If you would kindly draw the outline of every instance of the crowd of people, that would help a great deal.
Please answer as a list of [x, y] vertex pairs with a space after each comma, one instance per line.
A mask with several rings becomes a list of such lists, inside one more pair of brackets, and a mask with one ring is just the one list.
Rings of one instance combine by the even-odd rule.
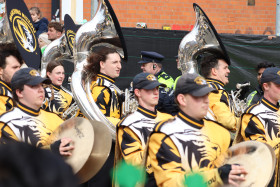
[[[232, 109], [229, 94], [223, 87], [229, 83], [230, 63], [221, 53], [213, 53], [202, 58], [200, 65], [200, 73], [186, 73], [175, 80], [165, 72], [162, 63], [164, 56], [154, 51], [141, 51], [141, 59], [139, 63], [143, 72], [136, 75], [132, 83], [131, 92], [138, 104], [137, 109], [125, 115], [122, 114], [122, 103], [124, 99], [116, 88], [115, 81], [119, 77], [122, 66], [121, 57], [116, 49], [104, 46], [100, 46], [88, 55], [87, 63], [84, 67], [82, 76], [90, 81], [91, 96], [102, 113], [110, 122], [116, 126], [116, 140], [112, 142], [111, 150], [107, 160], [99, 172], [90, 180], [80, 186], [108, 186], [117, 185], [111, 178], [111, 171], [119, 163], [123, 161], [136, 167], [144, 167], [147, 175], [145, 186], [184, 186], [184, 182], [190, 173], [198, 173], [202, 175], [205, 183], [210, 186], [220, 186], [229, 184], [235, 186], [239, 186], [241, 182], [246, 180], [246, 176], [250, 171], [240, 164], [229, 164], [217, 165], [216, 161], [222, 157], [232, 145], [245, 141], [253, 140], [265, 143], [274, 149], [276, 157], [279, 157], [279, 106], [278, 102], [280, 98], [280, 69], [270, 62], [261, 62], [257, 67], [259, 85], [256, 90], [249, 94], [247, 101], [248, 107], [241, 116], [237, 116]], [[63, 62], [55, 60], [48, 63], [46, 70], [46, 77], [41, 77], [39, 72], [32, 68], [20, 68], [24, 63], [15, 45], [10, 43], [0, 45], [0, 143], [15, 146], [14, 150], [0, 145], [0, 173], [10, 173], [0, 177], [0, 186], [3, 181], [11, 186], [12, 182], [26, 184], [18, 178], [11, 182], [13, 170], [2, 163], [3, 159], [10, 160], [5, 154], [15, 156], [22, 155], [21, 159], [24, 164], [28, 164], [31, 158], [26, 161], [24, 154], [34, 153], [34, 168], [40, 167], [36, 155], [43, 155], [47, 157], [41, 167], [47, 167], [48, 159], [56, 159], [50, 152], [56, 154], [58, 160], [52, 162], [62, 171], [56, 172], [49, 164], [49, 171], [57, 174], [49, 177], [57, 177], [47, 183], [51, 186], [77, 186], [76, 181], [68, 167], [58, 157], [70, 157], [75, 144], [71, 138], [65, 137], [53, 142], [50, 137], [63, 121], [73, 116], [63, 116], [64, 112], [76, 102], [69, 91], [62, 87], [65, 75]], [[60, 23], [53, 22], [49, 23], [41, 14], [40, 9], [33, 6], [30, 11], [42, 52], [45, 46], [63, 35], [63, 28]], [[271, 186], [278, 182], [278, 173], [276, 172], [269, 182]], [[86, 117], [80, 109], [75, 117]], [[39, 174], [30, 172], [31, 177]], [[64, 183], [66, 175], [70, 179]], [[56, 178], [64, 173], [60, 180]], [[26, 144], [16, 144], [21, 141]], [[23, 154], [19, 149], [25, 149]], [[26, 145], [31, 144], [32, 148]]]

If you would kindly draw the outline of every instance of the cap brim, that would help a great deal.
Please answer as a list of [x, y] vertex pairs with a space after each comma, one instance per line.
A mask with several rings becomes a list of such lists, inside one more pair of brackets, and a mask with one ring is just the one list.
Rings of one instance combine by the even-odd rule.
[[217, 92], [219, 91], [211, 87], [207, 86], [204, 87], [196, 90], [195, 90], [189, 93], [193, 96], [198, 97], [204, 96], [209, 93], [211, 92], [215, 93], [219, 93]]
[[138, 62], [139, 64], [148, 63], [150, 62], [148, 61], [142, 60]]
[[26, 85], [35, 86], [41, 83], [47, 84], [51, 84], [51, 80], [47, 78], [43, 78], [39, 76], [34, 77], [32, 80], [31, 80], [26, 83]]
[[166, 85], [155, 81], [155, 82], [149, 84], [141, 88], [141, 89], [145, 89], [148, 90], [153, 89], [159, 86], [166, 87]]

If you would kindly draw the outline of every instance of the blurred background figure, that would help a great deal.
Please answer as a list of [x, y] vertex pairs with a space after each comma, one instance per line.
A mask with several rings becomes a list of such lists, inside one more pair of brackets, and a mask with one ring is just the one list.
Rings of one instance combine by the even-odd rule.
[[63, 30], [63, 28], [61, 24], [57, 22], [51, 22], [50, 24], [49, 22], [47, 34], [48, 34], [48, 39], [51, 41], [53, 41], [57, 39], [62, 36]]
[[0, 0], [0, 19], [4, 16], [5, 12], [5, 7], [6, 3], [5, 2], [7, 1], [4, 0]]
[[270, 67], [274, 67], [276, 66], [272, 63], [265, 61], [261, 62], [260, 62], [256, 68], [257, 74], [258, 85], [255, 89], [255, 90], [250, 93], [247, 98], [247, 106], [249, 106], [253, 104], [255, 104], [259, 101], [260, 101], [263, 96], [263, 91], [261, 86], [261, 82], [260, 82], [262, 74], [266, 68]]
[[42, 55], [44, 51], [46, 49], [47, 45], [51, 43], [50, 39], [49, 41], [48, 38], [47, 32], [43, 32], [45, 33], [40, 34], [38, 38], [39, 46], [41, 49]]
[[24, 143], [17, 142], [17, 143], [4, 144], [0, 145], [0, 186], [3, 187], [39, 187], [77, 187], [78, 185], [77, 180], [72, 171], [71, 167], [64, 162], [62, 158], [54, 154], [47, 150], [37, 148], [28, 144]]
[[42, 14], [39, 8], [37, 7], [33, 7], [29, 10], [36, 32], [36, 34], [37, 38], [38, 38], [40, 34], [48, 31], [48, 23], [49, 23], [47, 19], [48, 18], [42, 17]]

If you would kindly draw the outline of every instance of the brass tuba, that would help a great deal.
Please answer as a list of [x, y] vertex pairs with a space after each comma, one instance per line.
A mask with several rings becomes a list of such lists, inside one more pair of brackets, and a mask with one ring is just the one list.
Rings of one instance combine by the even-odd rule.
[[113, 139], [115, 139], [116, 130], [114, 125], [105, 117], [96, 104], [91, 96], [90, 83], [91, 80], [82, 80], [82, 73], [84, 65], [87, 64], [87, 56], [97, 47], [104, 46], [116, 49], [123, 59], [127, 59], [127, 54], [125, 45], [121, 30], [118, 21], [110, 4], [107, 0], [98, 0], [98, 7], [96, 12], [92, 20], [86, 23], [80, 27], [76, 34], [73, 50], [74, 61], [75, 65], [75, 70], [72, 76], [71, 87], [73, 94], [74, 98], [83, 114], [91, 121], [100, 121], [104, 123], [109, 129]]
[[179, 46], [178, 56], [180, 69], [181, 67], [182, 74], [187, 73], [198, 73], [197, 58], [200, 54], [206, 53], [217, 52], [222, 54], [227, 62], [230, 64], [230, 60], [228, 56], [224, 46], [211, 22], [207, 16], [204, 12], [198, 5], [194, 3], [193, 6], [196, 13], [196, 22], [194, 27], [191, 32], [188, 33], [182, 40]]

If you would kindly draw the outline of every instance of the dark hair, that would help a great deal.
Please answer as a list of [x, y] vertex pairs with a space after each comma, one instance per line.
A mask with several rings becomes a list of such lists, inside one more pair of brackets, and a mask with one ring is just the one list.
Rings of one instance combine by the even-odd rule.
[[274, 63], [269, 62], [265, 61], [261, 61], [263, 62], [260, 62], [256, 68], [257, 73], [261, 68], [265, 68], [265, 69], [269, 67], [275, 67]]
[[37, 7], [31, 7], [29, 11], [34, 11], [38, 16], [39, 14], [39, 19], [43, 18], [42, 17], [42, 14], [39, 8]]
[[98, 73], [100, 73], [100, 62], [102, 61], [106, 61], [108, 55], [113, 53], [117, 53], [117, 51], [115, 49], [106, 47], [100, 47], [96, 49], [88, 56], [87, 60], [88, 64], [84, 67], [83, 72], [83, 76], [85, 79], [85, 76], [90, 79], [93, 80], [95, 80]]
[[0, 46], [0, 67], [4, 69], [6, 66], [6, 58], [10, 56], [12, 56], [16, 58], [20, 64], [21, 65], [23, 64], [23, 60], [18, 50], [17, 49], [15, 44], [11, 43], [1, 43]]
[[63, 159], [58, 156], [47, 150], [37, 148], [26, 143], [19, 142], [15, 143], [1, 144], [0, 147], [0, 186], [11, 187], [39, 187], [76, 187], [78, 186], [76, 177], [74, 175], [71, 167], [64, 162]]
[[48, 24], [48, 28], [53, 28], [57, 31], [62, 33], [63, 31], [63, 27], [60, 23], [56, 22], [51, 22]]
[[17, 97], [16, 90], [23, 91], [24, 87], [24, 85], [20, 85], [17, 89], [14, 89], [12, 90], [13, 100], [15, 104], [18, 102], [19, 102], [18, 95]]
[[[54, 60], [54, 61], [49, 62], [46, 68], [46, 72], [50, 72], [51, 73], [55, 67], [56, 68], [58, 66], [63, 66], [63, 62], [62, 61], [58, 61]], [[47, 78], [50, 78], [47, 76], [46, 74]]]
[[201, 66], [200, 71], [201, 69], [201, 75], [206, 78], [210, 78], [209, 77], [211, 73], [211, 69], [213, 68], [216, 68], [218, 65], [218, 60], [225, 60], [223, 56], [219, 54], [213, 54], [211, 55], [205, 56], [201, 61]]

